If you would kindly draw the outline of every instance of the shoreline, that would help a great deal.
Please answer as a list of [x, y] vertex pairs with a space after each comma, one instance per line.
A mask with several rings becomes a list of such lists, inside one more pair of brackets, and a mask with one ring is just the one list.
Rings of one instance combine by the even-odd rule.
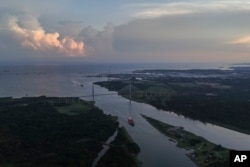
[[145, 119], [154, 127], [161, 133], [169, 137], [169, 141], [175, 141], [177, 147], [184, 149], [187, 151], [186, 156], [198, 166], [204, 167], [208, 167], [220, 164], [221, 165], [226, 165], [229, 161], [229, 150], [219, 145], [214, 144], [199, 136], [194, 135], [194, 134], [187, 131], [182, 127], [174, 126], [170, 125], [146, 116], [142, 114], [141, 114], [144, 119]]
[[[108, 150], [102, 157], [97, 164], [96, 167], [116, 166], [127, 167], [128, 165], [132, 167], [141, 167], [143, 162], [140, 161], [137, 157], [140, 151], [140, 148], [134, 141], [128, 133], [125, 127], [121, 126], [123, 127], [119, 127], [117, 131], [118, 131], [116, 136], [114, 140], [109, 144], [109, 148]], [[124, 157], [123, 159], [120, 157]]]
[[[141, 103], [147, 104], [152, 106], [159, 110], [161, 110], [165, 112], [172, 112], [178, 115], [184, 116], [186, 118], [196, 121], [200, 121], [204, 123], [204, 124], [208, 123], [213, 125], [218, 126], [245, 134], [250, 135], [250, 130], [245, 129], [235, 126], [226, 124], [226, 123], [216, 121], [206, 120], [199, 119], [199, 117], [195, 118], [194, 119], [192, 115], [183, 114], [182, 112], [175, 111], [175, 109], [171, 109], [171, 111], [168, 111], [170, 110], [165, 108], [171, 108], [168, 106], [169, 107], [163, 106], [158, 106], [163, 104], [158, 103], [156, 104], [153, 100], [149, 99], [143, 99], [141, 93], [143, 90], [142, 91], [140, 90], [138, 91], [139, 93], [136, 92], [137, 90], [134, 91], [137, 93], [133, 93], [131, 97], [131, 100], [136, 102]], [[119, 95], [129, 100], [130, 98], [130, 96], [129, 95], [119, 91], [118, 92], [119, 88], [118, 86], [115, 86], [115, 82], [120, 82], [121, 86], [123, 86], [129, 83], [129, 81], [127, 80], [113, 80], [109, 81], [104, 81], [93, 83], [98, 85], [100, 85], [99, 86], [107, 88], [108, 90], [117, 92], [118, 94]], [[170, 93], [166, 92], [170, 95], [167, 95], [166, 99], [172, 98], [171, 97], [172, 95], [170, 94], [174, 94], [171, 92]], [[143, 81], [133, 81], [139, 83], [142, 85], [147, 85], [147, 83], [144, 84]], [[152, 90], [152, 92], [154, 91], [158, 91], [159, 93], [159, 90]], [[136, 89], [132, 87], [132, 91], [134, 89]]]
[[[26, 97], [18, 98], [6, 97], [0, 98], [0, 116], [1, 123], [0, 140], [2, 141], [1, 150], [8, 153], [0, 157], [0, 166], [11, 165], [22, 162], [21, 165], [28, 166], [34, 166], [34, 164], [38, 164], [41, 166], [47, 166], [49, 164], [56, 167], [61, 162], [68, 163], [68, 166], [73, 166], [76, 164], [83, 166], [90, 166], [102, 148], [102, 143], [108, 139], [119, 127], [119, 123], [116, 116], [107, 115], [92, 102], [83, 100], [76, 97], [52, 97], [41, 96], [37, 97]], [[129, 143], [126, 148], [139, 151], [140, 149], [135, 142], [130, 138], [125, 129], [121, 129], [122, 133], [125, 139], [120, 141], [122, 146]], [[122, 148], [121, 154], [127, 154], [127, 150]], [[119, 163], [119, 160], [113, 159], [109, 159], [110, 157], [106, 160], [112, 160]], [[126, 160], [126, 157], [121, 157], [122, 160]]]

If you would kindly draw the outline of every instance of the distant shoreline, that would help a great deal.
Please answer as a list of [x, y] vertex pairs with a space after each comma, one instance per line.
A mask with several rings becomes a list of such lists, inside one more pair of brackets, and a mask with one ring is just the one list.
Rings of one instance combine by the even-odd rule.
[[[212, 69], [201, 70], [138, 70], [130, 74], [111, 74], [106, 76], [108, 77], [117, 79], [113, 80], [94, 83], [112, 91], [116, 91], [122, 96], [128, 99], [130, 98], [129, 91], [129, 86], [132, 82], [132, 100], [143, 103], [149, 104], [157, 108], [166, 111], [171, 111], [189, 118], [216, 125], [250, 135], [250, 124], [248, 120], [246, 119], [250, 114], [247, 109], [250, 105], [249, 101], [250, 99], [250, 95], [248, 92], [249, 88], [248, 84], [250, 81], [250, 68], [242, 68], [237, 68], [234, 70], [210, 70]], [[240, 110], [241, 114], [236, 114], [238, 110]]]

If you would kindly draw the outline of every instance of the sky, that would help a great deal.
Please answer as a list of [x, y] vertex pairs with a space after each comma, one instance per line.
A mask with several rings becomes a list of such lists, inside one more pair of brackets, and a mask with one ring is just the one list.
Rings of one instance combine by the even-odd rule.
[[54, 0], [2, 0], [0, 3], [0, 62], [58, 62], [62, 61], [69, 62], [117, 62], [121, 63], [138, 62], [162, 62], [230, 62], [234, 63], [245, 62], [250, 62], [250, 0], [174, 0], [107, 0], [103, 1], [79, 0], [62, 0], [58, 1]]

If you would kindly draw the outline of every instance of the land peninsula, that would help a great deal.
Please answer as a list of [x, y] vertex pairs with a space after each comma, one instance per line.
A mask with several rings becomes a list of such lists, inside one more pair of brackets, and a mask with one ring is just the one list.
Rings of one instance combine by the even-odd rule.
[[217, 69], [211, 70], [209, 69], [201, 70], [138, 70], [128, 74], [109, 74], [104, 76], [116, 79], [102, 82], [97, 82], [96, 84], [117, 92], [125, 98], [130, 98], [135, 101], [150, 104], [161, 110], [172, 112], [182, 115], [189, 118], [215, 124], [221, 126], [241, 132], [250, 134], [250, 124], [249, 120], [250, 116], [250, 68], [234, 68], [225, 70]]
[[167, 124], [146, 116], [142, 115], [147, 121], [159, 131], [165, 135], [169, 137], [169, 140], [177, 144], [177, 147], [182, 148], [188, 150], [187, 156], [196, 164], [200, 167], [228, 167], [229, 165], [229, 150], [225, 148], [224, 148], [220, 145], [216, 145], [199, 136], [197, 136], [189, 132], [185, 131], [183, 127], [174, 126]]
[[[116, 117], [109, 115], [105, 115], [103, 111], [94, 106], [93, 102], [82, 101], [78, 98], [66, 97], [48, 97], [42, 96], [40, 97], [27, 97], [14, 99], [10, 97], [0, 99], [0, 167], [30, 167], [34, 166], [43, 167], [60, 167], [91, 166], [98, 153], [102, 150], [102, 146], [105, 141], [117, 131], [119, 124]], [[118, 140], [121, 147], [116, 147], [120, 155], [127, 155], [118, 160], [111, 157], [106, 157], [105, 160], [115, 164], [125, 160], [128, 166], [139, 166], [136, 157], [139, 151], [139, 147], [129, 139], [125, 129], [122, 130], [119, 130], [118, 136], [123, 136], [123, 140]]]

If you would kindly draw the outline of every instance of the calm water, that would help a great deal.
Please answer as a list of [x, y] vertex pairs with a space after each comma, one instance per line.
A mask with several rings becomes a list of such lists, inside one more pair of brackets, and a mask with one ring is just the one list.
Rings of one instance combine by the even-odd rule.
[[[153, 128], [145, 119], [141, 117], [141, 113], [173, 125], [182, 126], [189, 131], [204, 137], [210, 141], [224, 146], [228, 148], [244, 150], [250, 150], [250, 135], [240, 133], [210, 124], [203, 124], [202, 122], [190, 120], [172, 113], [160, 111], [149, 105], [140, 103], [133, 102], [130, 104], [128, 100], [116, 95], [110, 95], [108, 96], [99, 96], [95, 97], [96, 105], [108, 114], [117, 115], [120, 125], [125, 126], [132, 138], [138, 143], [141, 148], [141, 152], [138, 157], [142, 161], [145, 167], [156, 166], [161, 167], [170, 166], [181, 166], [190, 167], [195, 166], [193, 162], [188, 159], [185, 154], [185, 150], [176, 148], [174, 143], [170, 142], [167, 137], [163, 135]], [[91, 95], [92, 87], [92, 83], [96, 81], [106, 80], [106, 78], [85, 77], [89, 75], [100, 73], [109, 73], [130, 72], [134, 69], [155, 68], [189, 68], [188, 65], [178, 65], [180, 66], [158, 64], [154, 65], [111, 65], [91, 64], [93, 65], [77, 66], [24, 66], [0, 67], [0, 97], [11, 96], [15, 97], [30, 96], [38, 96], [42, 95], [51, 96], [76, 96]], [[95, 93], [111, 93], [106, 89], [95, 85]], [[136, 127], [128, 126], [127, 119], [130, 115], [135, 121]], [[92, 97], [85, 97], [86, 101]], [[80, 83], [85, 86], [81, 88]], [[203, 65], [201, 66], [204, 68], [208, 68]]]

